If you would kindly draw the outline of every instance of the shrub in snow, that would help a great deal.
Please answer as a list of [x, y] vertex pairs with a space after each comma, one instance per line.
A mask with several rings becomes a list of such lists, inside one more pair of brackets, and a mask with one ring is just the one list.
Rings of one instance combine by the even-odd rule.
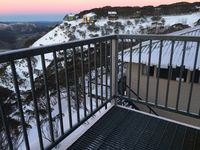
[[162, 17], [157, 15], [156, 15], [152, 17], [151, 18], [152, 21], [157, 21], [161, 20]]
[[84, 26], [86, 24], [82, 23], [79, 23], [79, 26], [80, 28]]
[[72, 41], [77, 39], [75, 35], [72, 33], [71, 33], [67, 35], [69, 39], [69, 41]]
[[147, 21], [143, 18], [141, 18], [140, 21], [141, 23], [145, 23]]
[[114, 22], [108, 21], [107, 24], [109, 26], [114, 26]]
[[114, 32], [115, 34], [119, 34], [119, 29], [115, 29]]
[[98, 37], [100, 35], [98, 34], [89, 34], [90, 37]]
[[200, 18], [198, 21], [194, 23], [196, 25], [194, 26], [200, 25]]
[[126, 34], [130, 34], [130, 30], [128, 30], [127, 29]]
[[129, 20], [125, 23], [128, 25], [133, 25], [133, 23]]
[[68, 26], [68, 23], [66, 22], [63, 23], [65, 24], [63, 25]]
[[162, 25], [164, 26], [166, 21], [165, 20], [163, 17], [161, 20]]
[[72, 31], [70, 32], [75, 32], [76, 30], [76, 26], [73, 26], [71, 27]]
[[105, 29], [106, 35], [112, 34], [113, 33], [113, 29], [108, 27], [108, 28]]
[[96, 32], [100, 30], [100, 27], [99, 27], [94, 24], [90, 25], [87, 27], [88, 30], [92, 32]]

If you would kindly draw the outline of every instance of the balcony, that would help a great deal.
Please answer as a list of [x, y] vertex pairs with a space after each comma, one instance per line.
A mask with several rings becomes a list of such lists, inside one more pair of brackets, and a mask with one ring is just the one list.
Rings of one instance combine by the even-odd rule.
[[[19, 148], [26, 149], [96, 149], [200, 149], [200, 124], [199, 120], [200, 116], [199, 69], [199, 59], [200, 39], [198, 36], [152, 35], [112, 35], [97, 38], [41, 47], [16, 50], [5, 52], [0, 54], [0, 62], [1, 66], [7, 66], [12, 80], [7, 84], [13, 89], [13, 93], [9, 100], [1, 98], [0, 108], [1, 120], [1, 133], [3, 140], [1, 147], [3, 149], [15, 149]], [[12, 103], [16, 102], [17, 106], [16, 110], [19, 114], [17, 119], [20, 124], [16, 128], [20, 130], [19, 135], [20, 146], [14, 139], [13, 131], [13, 125], [10, 120], [12, 114], [6, 109], [8, 101]], [[104, 114], [97, 119], [89, 129], [83, 133], [76, 131], [93, 118], [100, 114]], [[33, 114], [30, 118], [27, 112], [31, 104], [33, 107]], [[20, 80], [22, 68], [27, 76], [24, 80]], [[77, 139], [72, 142], [69, 137], [75, 133]], [[30, 128], [30, 119], [34, 120]], [[43, 116], [40, 110], [44, 111]], [[191, 32], [197, 32], [197, 30]]]

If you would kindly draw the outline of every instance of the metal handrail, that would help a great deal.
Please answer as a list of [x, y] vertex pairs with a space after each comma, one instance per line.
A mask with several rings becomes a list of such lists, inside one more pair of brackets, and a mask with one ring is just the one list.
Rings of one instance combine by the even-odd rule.
[[[186, 42], [194, 42], [198, 43], [195, 55], [196, 55], [195, 59], [194, 68], [195, 70], [197, 63], [197, 57], [199, 49], [200, 38], [192, 36], [155, 35], [110, 35], [108, 36], [100, 37], [84, 40], [68, 42], [68, 43], [50, 45], [33, 48], [34, 47], [0, 53], [0, 64], [4, 63], [8, 63], [12, 71], [11, 74], [12, 74], [15, 93], [18, 104], [23, 134], [25, 141], [25, 147], [30, 150], [30, 146], [28, 138], [26, 124], [23, 111], [23, 107], [16, 69], [15, 59], [25, 59], [28, 65], [27, 67], [30, 80], [30, 84], [32, 99], [34, 105], [40, 149], [50, 149], [54, 147], [103, 107], [107, 108], [108, 101], [117, 105], [117, 99], [124, 99], [133, 100], [134, 102], [146, 105], [152, 112], [158, 115], [151, 107], [153, 107], [169, 111], [182, 114], [196, 118], [200, 118], [200, 114], [194, 114], [190, 111], [190, 107], [192, 100], [193, 85], [195, 76], [193, 72], [191, 87], [189, 91], [189, 100], [187, 106], [187, 110], [184, 112], [178, 109], [182, 83], [181, 78], [183, 74], [183, 67], [186, 48]], [[162, 44], [164, 40], [172, 42], [172, 48], [168, 50], [172, 53], [170, 57], [170, 65], [172, 65], [172, 57], [174, 49], [174, 44], [176, 41], [180, 42], [184, 42], [183, 55], [181, 63], [180, 79], [178, 83], [178, 90], [176, 102], [176, 107], [172, 109], [167, 105], [169, 92], [170, 78], [173, 69], [169, 69], [169, 76], [167, 82], [165, 106], [159, 106], [158, 101], [161, 56], [162, 54]], [[140, 87], [141, 57], [141, 50], [143, 42], [149, 40], [149, 54], [147, 67], [150, 68], [152, 47], [153, 41], [160, 43], [158, 68], [156, 84], [156, 93], [155, 104], [150, 104], [149, 99], [150, 74], [148, 70], [147, 74], [146, 95], [145, 101], [141, 101]], [[40, 117], [38, 111], [38, 106], [36, 97], [35, 84], [33, 76], [33, 70], [31, 58], [35, 56], [40, 56], [42, 67], [43, 84], [47, 107], [47, 112], [51, 141], [49, 147], [44, 147], [40, 126]], [[130, 43], [129, 47], [130, 51], [130, 68], [129, 72], [125, 72], [132, 78], [131, 66], [133, 49], [134, 47], [133, 40], [136, 40], [138, 45], [139, 57], [138, 79], [136, 83], [137, 87], [136, 91], [131, 85], [133, 79], [129, 77], [129, 82], [126, 86], [130, 92], [136, 95], [137, 99], [132, 98], [129, 92], [129, 96], [122, 95], [118, 92], [118, 88], [124, 88], [119, 86], [123, 86], [122, 84], [118, 86], [119, 74], [123, 75], [125, 66], [124, 59], [124, 50], [128, 48], [124, 46], [124, 40], [128, 40]], [[58, 99], [58, 112], [60, 119], [60, 127], [61, 135], [55, 140], [54, 133], [53, 120], [51, 112], [51, 107], [49, 91], [48, 70], [48, 65], [46, 67], [45, 54], [52, 53], [53, 58], [52, 60], [54, 69], [56, 96]], [[68, 112], [69, 124], [70, 128], [68, 131], [64, 131], [64, 122], [62, 116], [62, 109], [60, 93], [61, 93], [60, 89], [58, 61], [64, 61], [64, 65], [63, 70], [64, 70], [65, 86], [67, 94]], [[1, 102], [0, 112], [2, 119], [9, 147], [11, 150], [13, 149], [12, 140], [10, 135], [11, 133], [7, 126], [8, 122], [3, 107], [4, 104]], [[75, 88], [75, 102], [77, 111], [76, 112], [77, 124], [73, 124], [71, 105], [70, 83], [72, 82]], [[84, 116], [81, 120], [79, 108], [81, 107], [78, 95], [79, 94], [78, 84], [80, 84], [84, 94], [83, 101]], [[88, 93], [92, 94], [92, 84], [94, 84], [96, 90], [100, 85], [101, 93], [96, 92], [93, 96], [97, 99], [94, 100], [92, 98]], [[100, 70], [101, 83], [97, 83], [97, 66]], [[62, 60], [58, 60], [56, 52], [63, 51], [63, 55]], [[89, 102], [90, 112], [87, 111], [86, 97], [87, 93], [89, 97]], [[68, 50], [73, 52], [70, 60], [68, 60], [67, 54]], [[83, 53], [83, 48], [84, 46], [88, 47], [86, 56]], [[92, 68], [94, 69], [96, 78], [94, 79], [91, 74]], [[88, 87], [86, 87], [85, 76], [88, 75]], [[79, 62], [80, 75], [77, 69], [78, 61]], [[108, 86], [108, 74], [110, 78], [110, 86]], [[103, 82], [103, 75], [106, 76], [106, 82]], [[97, 56], [97, 50], [100, 50], [100, 56]], [[93, 102], [96, 100], [96, 106], [94, 109]], [[76, 56], [80, 56], [80, 59], [76, 61]], [[79, 78], [83, 81], [81, 83], [77, 82]], [[104, 74], [103, 67], [104, 65], [106, 69]], [[93, 49], [92, 51], [90, 45], [94, 45]], [[98, 64], [97, 62], [97, 57], [100, 57]], [[67, 65], [69, 65], [68, 61], [70, 61], [71, 68]], [[104, 89], [107, 94], [102, 94]], [[110, 66], [110, 70], [108, 73], [108, 66]], [[105, 56], [103, 56], [103, 52], [105, 52]], [[88, 92], [86, 92], [86, 88], [88, 88]], [[76, 48], [79, 48], [78, 53]]]

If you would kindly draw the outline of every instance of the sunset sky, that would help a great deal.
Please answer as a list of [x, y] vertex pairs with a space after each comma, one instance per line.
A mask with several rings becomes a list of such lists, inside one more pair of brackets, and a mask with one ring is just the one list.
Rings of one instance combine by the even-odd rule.
[[[19, 17], [17, 18], [29, 16], [35, 17], [38, 16], [38, 17], [42, 15], [47, 20], [48, 20], [52, 18], [47, 18], [51, 15], [53, 19], [59, 17], [60, 15], [60, 17], [67, 13], [72, 12], [76, 13], [83, 10], [97, 7], [108, 6], [139, 6], [152, 5], [156, 6], [162, 4], [168, 4], [182, 1], [180, 0], [162, 0], [164, 1], [158, 0], [0, 0], [0, 21], [6, 18], [6, 17], [9, 18], [13, 19], [17, 16]], [[199, 0], [185, 0], [188, 2], [194, 2]]]

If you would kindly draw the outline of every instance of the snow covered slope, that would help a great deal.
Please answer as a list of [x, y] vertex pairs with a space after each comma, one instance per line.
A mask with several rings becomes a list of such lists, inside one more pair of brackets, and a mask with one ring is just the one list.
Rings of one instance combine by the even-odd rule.
[[[74, 35], [77, 40], [85, 39], [90, 38], [94, 36], [102, 36], [108, 34], [112, 34], [116, 33], [116, 32], [120, 34], [140, 34], [140, 29], [150, 27], [154, 21], [150, 18], [152, 17], [148, 17], [146, 18], [130, 19], [120, 18], [112, 23], [111, 24], [107, 18], [102, 18], [98, 20], [95, 24], [95, 31], [93, 31], [89, 29], [89, 25], [85, 24], [82, 24], [82, 20], [81, 19], [75, 20], [77, 21], [65, 22], [61, 23], [61, 24], [45, 35], [33, 44], [33, 47], [44, 45], [55, 44], [59, 43], [68, 42], [69, 41], [71, 36]], [[199, 19], [200, 19], [200, 12], [189, 14], [184, 15], [170, 16], [162, 16], [162, 17], [165, 21], [164, 25], [166, 26], [170, 26], [178, 23], [187, 24], [192, 27], [193, 27], [195, 22]], [[117, 26], [119, 31], [117, 32]], [[115, 25], [112, 24], [116, 23]]]
[[[36, 41], [31, 47], [36, 47], [44, 45], [58, 44], [74, 40], [88, 39], [89, 38], [113, 34], [146, 34], [148, 31], [143, 29], [151, 29], [156, 20], [152, 20], [152, 17], [144, 17], [142, 18], [131, 19], [127, 18], [120, 18], [115, 21], [109, 21], [108, 18], [104, 18], [98, 19], [95, 25], [83, 24], [81, 19], [73, 21], [67, 22], [63, 22], [41, 38]], [[184, 15], [170, 16], [163, 16], [158, 22], [159, 26], [166, 27], [166, 28], [177, 23], [187, 24], [193, 27], [195, 22], [200, 18], [200, 12], [189, 14]], [[20, 89], [22, 90], [26, 90], [30, 89], [28, 73], [27, 62], [24, 60], [16, 60], [16, 70], [21, 82]], [[0, 64], [0, 70], [3, 67], [4, 72], [3, 75], [1, 74], [0, 86], [6, 87], [13, 90], [12, 76], [10, 68], [8, 64]], [[33, 72], [36, 78], [42, 69], [41, 60], [39, 56], [37, 56], [34, 61]], [[46, 54], [45, 56], [46, 62], [46, 66], [48, 66], [53, 58], [52, 54]]]

